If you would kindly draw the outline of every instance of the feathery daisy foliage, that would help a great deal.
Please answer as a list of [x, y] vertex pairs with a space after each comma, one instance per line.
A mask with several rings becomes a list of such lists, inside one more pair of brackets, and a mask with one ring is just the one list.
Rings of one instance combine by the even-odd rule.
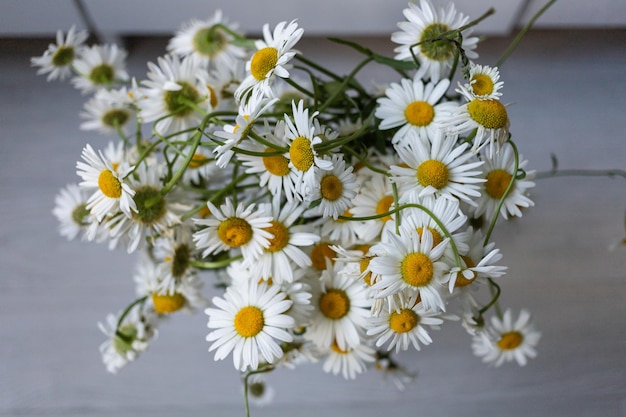
[[[428, 0], [410, 3], [391, 40], [400, 46], [385, 56], [348, 40], [329, 39], [341, 48], [354, 49], [363, 57], [346, 76], [299, 53], [296, 46], [304, 33], [297, 20], [263, 26], [262, 39], [248, 39], [218, 11], [211, 19], [186, 23], [168, 45], [169, 53], [148, 63], [146, 74], [130, 77], [125, 70], [126, 51], [116, 45], [84, 45], [86, 34], [72, 29], [31, 63], [50, 80], [67, 78], [73, 70], [72, 84], [91, 97], [85, 103], [83, 127], [118, 137], [118, 146], [85, 145], [76, 169], [83, 182], [66, 186], [55, 199], [61, 235], [143, 252], [137, 272], [138, 298], [116, 315], [109, 315], [101, 328], [108, 339], [101, 348], [106, 369], [115, 373], [149, 348], [164, 317], [204, 307], [208, 322], [207, 348], [217, 361], [229, 357], [243, 377], [247, 415], [249, 394], [263, 398], [260, 373], [321, 361], [321, 370], [352, 379], [373, 367], [392, 377], [400, 388], [415, 378], [393, 355], [399, 351], [427, 349], [438, 341], [434, 331], [459, 319], [470, 334], [467, 342], [484, 361], [498, 365], [512, 360], [523, 366], [535, 353], [539, 335], [524, 309], [516, 322], [508, 309], [503, 316], [499, 304], [506, 266], [497, 264], [503, 257], [492, 238], [495, 225], [534, 207], [529, 193], [540, 175], [528, 170], [513, 139], [515, 124], [505, 103], [506, 74], [501, 65], [520, 40], [519, 36], [495, 66], [476, 62], [479, 39], [469, 34], [493, 9], [472, 21], [450, 5], [439, 10]], [[374, 65], [398, 77], [390, 85], [374, 89], [359, 80], [361, 69]], [[454, 78], [464, 78], [457, 88], [451, 85]], [[203, 286], [213, 292], [212, 297], [202, 295]]]

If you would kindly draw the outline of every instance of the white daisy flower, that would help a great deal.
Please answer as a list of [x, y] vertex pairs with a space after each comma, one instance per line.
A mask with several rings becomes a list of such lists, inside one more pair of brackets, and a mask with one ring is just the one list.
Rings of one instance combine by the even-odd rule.
[[234, 37], [228, 32], [218, 25], [226, 26], [229, 30], [234, 31], [237, 29], [237, 25], [228, 23], [226, 19], [223, 19], [221, 10], [216, 10], [212, 17], [207, 20], [202, 20], [194, 19], [182, 25], [181, 29], [170, 40], [166, 48], [170, 53], [182, 56], [193, 54], [199, 59], [202, 64], [209, 68], [232, 67], [237, 61], [245, 59], [246, 54], [245, 48], [233, 44]]
[[372, 247], [371, 251], [375, 256], [370, 262], [368, 268], [372, 273], [380, 275], [376, 283], [372, 285], [372, 289], [377, 291], [376, 298], [381, 298], [403, 292], [408, 296], [420, 297], [425, 309], [430, 310], [445, 310], [445, 303], [443, 295], [443, 286], [447, 281], [451, 266], [441, 260], [448, 243], [447, 239], [433, 248], [433, 239], [431, 231], [423, 231], [421, 237], [414, 228], [408, 228], [403, 225], [400, 229], [400, 235], [386, 231], [382, 242]]
[[84, 93], [91, 92], [103, 87], [108, 88], [118, 82], [127, 81], [129, 76], [125, 68], [125, 63], [127, 52], [114, 44], [108, 44], [106, 45], [97, 45], [83, 48], [79, 58], [75, 60], [73, 64], [75, 71], [80, 75], [72, 79], [73, 85]]
[[211, 300], [216, 308], [206, 308], [205, 313], [209, 316], [208, 327], [213, 330], [207, 335], [206, 340], [212, 343], [208, 351], [215, 351], [215, 360], [222, 360], [232, 352], [235, 368], [243, 372], [248, 369], [257, 370], [261, 358], [270, 364], [275, 362], [283, 356], [279, 343], [292, 341], [292, 335], [287, 331], [295, 325], [293, 318], [285, 314], [293, 302], [285, 299], [285, 294], [281, 292], [279, 286], [258, 285], [252, 282], [247, 288], [233, 287], [228, 288], [223, 298], [215, 297]]
[[266, 99], [261, 92], [255, 91], [246, 98], [245, 102], [241, 103], [234, 125], [225, 125], [222, 131], [217, 131], [213, 133], [218, 138], [226, 140], [224, 143], [216, 147], [214, 151], [217, 155], [217, 166], [223, 168], [227, 166], [235, 152], [231, 149], [236, 146], [241, 142], [246, 139], [257, 120], [260, 117], [273, 106], [277, 99]]
[[133, 107], [133, 100], [127, 91], [125, 86], [118, 90], [99, 89], [91, 99], [85, 103], [84, 108], [85, 111], [81, 113], [81, 117], [88, 120], [80, 124], [80, 128], [84, 130], [96, 130], [105, 133], [115, 133], [120, 132], [126, 136], [135, 125], [134, 120], [135, 111]]
[[327, 170], [331, 170], [333, 165], [331, 160], [320, 158], [314, 148], [315, 145], [322, 143], [321, 138], [315, 134], [315, 129], [313, 124], [313, 120], [317, 114], [316, 111], [309, 119], [309, 110], [304, 108], [303, 100], [298, 103], [292, 102], [293, 120], [285, 115], [286, 129], [285, 137], [289, 144], [289, 152], [285, 155], [289, 160], [290, 176], [300, 196], [303, 198], [309, 194], [315, 187], [315, 174], [318, 169]]
[[300, 219], [305, 207], [295, 202], [287, 202], [281, 207], [280, 200], [274, 199], [271, 204], [263, 204], [260, 209], [272, 217], [271, 226], [262, 229], [273, 236], [269, 241], [269, 245], [265, 247], [262, 254], [257, 259], [247, 259], [243, 262], [248, 266], [252, 274], [252, 278], [256, 280], [266, 280], [271, 278], [275, 283], [292, 282], [294, 278], [292, 262], [302, 269], [311, 266], [312, 262], [309, 256], [298, 247], [314, 246], [321, 238], [310, 229], [306, 224], [300, 225], [293, 224]]
[[417, 350], [420, 351], [420, 343], [423, 345], [428, 345], [433, 342], [428, 332], [428, 328], [433, 329], [439, 329], [439, 325], [443, 324], [443, 317], [440, 312], [431, 310], [426, 310], [421, 302], [416, 303], [412, 300], [404, 299], [396, 308], [391, 311], [384, 311], [377, 317], [372, 317], [368, 323], [367, 335], [376, 337], [376, 347], [380, 347], [389, 341], [387, 349], [389, 352], [395, 348], [396, 353], [408, 350], [411, 345]]
[[503, 87], [503, 82], [499, 81], [500, 75], [497, 67], [484, 66], [472, 63], [471, 62], [469, 70], [469, 82], [460, 87], [465, 92], [465, 96], [471, 96], [483, 100], [498, 99], [502, 94], [498, 91]]
[[135, 360], [143, 352], [148, 348], [149, 342], [157, 336], [157, 332], [156, 327], [158, 323], [155, 315], [145, 312], [141, 313], [137, 307], [134, 307], [124, 318], [118, 329], [119, 315], [115, 315], [111, 314], [107, 315], [105, 323], [98, 322], [98, 328], [109, 338], [99, 346], [103, 362], [106, 367], [108, 372], [116, 373], [127, 364]]
[[219, 209], [211, 202], [207, 203], [212, 218], [206, 219], [194, 219], [195, 225], [206, 227], [194, 233], [193, 239], [198, 249], [204, 249], [202, 256], [206, 257], [212, 254], [233, 249], [239, 249], [243, 255], [244, 260], [255, 261], [263, 252], [264, 248], [268, 248], [273, 235], [265, 229], [272, 227], [272, 217], [267, 215], [263, 210], [257, 209], [255, 203], [246, 207], [243, 203], [239, 203], [237, 207], [233, 207], [232, 201], [228, 197]]
[[274, 198], [280, 198], [283, 194], [288, 201], [293, 201], [296, 194], [295, 187], [289, 166], [289, 160], [284, 154], [280, 154], [275, 148], [286, 147], [288, 144], [285, 139], [285, 125], [284, 121], [279, 121], [275, 124], [273, 133], [269, 131], [262, 137], [268, 142], [276, 146], [272, 148], [255, 141], [246, 141], [241, 144], [242, 149], [258, 153], [266, 153], [270, 155], [266, 156], [258, 156], [241, 153], [237, 154], [237, 158], [246, 168], [245, 172], [249, 174], [255, 174], [259, 176], [259, 187], [267, 187]]
[[88, 143], [82, 151], [82, 159], [86, 162], [78, 161], [76, 166], [78, 175], [84, 180], [79, 185], [85, 189], [96, 189], [88, 199], [86, 209], [100, 221], [106, 216], [111, 216], [120, 211], [127, 217], [131, 217], [133, 212], [137, 212], [137, 207], [133, 198], [135, 192], [124, 178], [132, 168], [124, 165], [114, 167], [110, 160], [104, 156], [101, 151], [98, 155]]
[[279, 23], [271, 34], [268, 23], [263, 26], [263, 30], [264, 40], [258, 40], [255, 44], [257, 50], [252, 57], [246, 64], [246, 69], [249, 73], [235, 92], [235, 97], [240, 98], [249, 93], [251, 89], [259, 89], [265, 95], [272, 98], [274, 95], [271, 84], [272, 80], [276, 77], [285, 78], [289, 77], [288, 69], [292, 66], [287, 63], [295, 56], [296, 51], [292, 51], [293, 46], [298, 42], [303, 33], [303, 29], [299, 28], [295, 20], [288, 23], [283, 21]]
[[[399, 22], [398, 26], [401, 31], [392, 34], [391, 40], [400, 45], [393, 50], [397, 53], [395, 58], [399, 60], [413, 60], [413, 54], [418, 59], [419, 67], [416, 76], [436, 82], [446, 77], [453, 64], [456, 48], [454, 43], [442, 40], [436, 41], [429, 41], [429, 39], [435, 39], [445, 33], [459, 28], [468, 23], [469, 17], [457, 12], [454, 5], [450, 2], [447, 7], [437, 11], [429, 0], [420, 0], [419, 5], [410, 3], [408, 8], [402, 11], [407, 21]], [[478, 37], [471, 37], [472, 28], [463, 31], [463, 38], [461, 46], [470, 60], [479, 57], [474, 51], [478, 41]], [[419, 46], [413, 46], [419, 42]]]
[[359, 186], [353, 173], [351, 166], [346, 168], [343, 156], [339, 154], [333, 154], [331, 159], [332, 169], [328, 170], [316, 170], [314, 178], [315, 185], [311, 193], [308, 194], [307, 199], [311, 201], [321, 200], [319, 206], [314, 210], [324, 217], [331, 217], [335, 220], [352, 206], [351, 201], [356, 195], [356, 191]]
[[323, 365], [324, 372], [331, 373], [337, 376], [340, 372], [345, 379], [355, 379], [357, 375], [367, 371], [367, 364], [375, 362], [376, 358], [376, 351], [370, 347], [364, 344], [360, 344], [354, 347], [349, 347], [345, 349], [340, 348], [334, 341], [328, 354], [327, 358]]
[[394, 147], [405, 166], [393, 166], [389, 169], [393, 176], [392, 181], [399, 184], [400, 198], [400, 203], [411, 202], [417, 203], [426, 196], [443, 197], [451, 199], [457, 198], [466, 202], [471, 205], [476, 205], [471, 198], [480, 196], [478, 183], [484, 182], [484, 178], [479, 178], [480, 171], [475, 169], [482, 165], [482, 161], [473, 160], [474, 155], [467, 151], [468, 144], [464, 143], [457, 146], [456, 138], [451, 136], [438, 136], [430, 141], [421, 139], [409, 131], [408, 135], [414, 136], [403, 145]]
[[417, 376], [415, 372], [410, 372], [398, 363], [393, 360], [388, 356], [381, 355], [381, 353], [377, 351], [377, 360], [373, 368], [382, 373], [385, 379], [389, 378], [397, 389], [400, 391], [404, 391], [407, 385], [412, 384], [415, 380]]
[[196, 58], [192, 55], [181, 59], [172, 55], [157, 58], [158, 66], [151, 62], [148, 63], [149, 72], [146, 74], [149, 79], [141, 82], [145, 87], [140, 91], [144, 98], [140, 103], [139, 117], [146, 123], [155, 122], [154, 129], [159, 135], [164, 135], [181, 132], [199, 125], [204, 115], [196, 110], [197, 108], [209, 113], [212, 109], [211, 100], [212, 96], [209, 88], [208, 73], [200, 67]]
[[342, 270], [347, 267], [355, 267], [350, 264], [338, 266], [334, 266], [327, 260], [327, 267], [322, 273], [319, 283], [311, 282], [313, 294], [312, 304], [316, 307], [311, 320], [311, 324], [304, 335], [306, 339], [311, 340], [320, 347], [327, 348], [336, 343], [339, 348], [343, 350], [355, 348], [361, 344], [361, 336], [364, 332], [371, 303], [365, 286], [360, 282], [353, 279], [351, 275]]
[[[499, 153], [491, 156], [485, 155], [483, 159], [485, 163], [480, 168], [486, 181], [481, 184], [481, 196], [477, 200], [477, 206], [474, 211], [474, 217], [486, 216], [487, 221], [491, 221], [497, 214], [498, 206], [516, 172], [515, 173], [515, 154], [511, 145], [505, 144]], [[529, 189], [534, 187], [535, 183], [529, 179], [534, 178], [535, 171], [527, 171], [525, 179], [515, 179], [512, 187], [499, 210], [499, 214], [505, 219], [510, 216], [522, 217], [521, 208], [526, 208], [534, 206], [533, 201], [525, 195]], [[524, 169], [529, 162], [519, 155], [518, 169]]]
[[[209, 184], [209, 181], [221, 181], [223, 179], [230, 178], [230, 173], [217, 167], [212, 153], [208, 148], [201, 146], [197, 146], [191, 159], [185, 168], [183, 168], [184, 158], [179, 157], [174, 165], [174, 173], [181, 169], [185, 169], [182, 179], [182, 183], [197, 185]], [[190, 147], [185, 147], [182, 151], [183, 154], [188, 154], [192, 151]], [[227, 176], [224, 175], [226, 172]]]
[[328, 261], [333, 266], [335, 262], [336, 253], [333, 248], [333, 244], [327, 240], [322, 240], [312, 247], [309, 255], [312, 262], [312, 266], [315, 271], [324, 271], [328, 265]]
[[57, 31], [56, 38], [56, 44], [50, 44], [42, 56], [31, 58], [31, 65], [39, 67], [36, 75], [48, 74], [47, 81], [58, 79], [63, 80], [71, 74], [72, 65], [79, 55], [88, 36], [88, 31], [77, 31], [75, 26], [72, 26], [65, 37], [62, 31]]
[[493, 155], [494, 144], [497, 144], [499, 150], [502, 145], [508, 140], [509, 134], [510, 121], [508, 115], [505, 105], [499, 100], [495, 98], [483, 99], [475, 97], [471, 91], [462, 87], [456, 90], [466, 98], [468, 102], [458, 107], [443, 125], [443, 128], [448, 134], [457, 135], [471, 132], [476, 130], [473, 140], [472, 152], [476, 153], [489, 143], [489, 154]]
[[401, 143], [410, 139], [406, 134], [410, 130], [415, 132], [423, 139], [433, 139], [436, 135], [436, 131], [441, 129], [442, 124], [456, 108], [457, 104], [453, 102], [444, 102], [437, 104], [445, 94], [450, 84], [449, 79], [443, 79], [436, 84], [431, 82], [425, 85], [418, 76], [412, 80], [408, 79], [401, 80], [400, 84], [392, 83], [386, 91], [385, 96], [377, 100], [378, 106], [374, 115], [381, 120], [379, 127], [382, 131], [399, 127], [392, 139], [393, 144]]
[[527, 358], [533, 358], [537, 355], [535, 348], [540, 338], [541, 333], [535, 329], [533, 324], [530, 320], [530, 313], [526, 310], [522, 310], [517, 320], [513, 322], [511, 310], [507, 310], [501, 319], [492, 316], [490, 327], [486, 328], [484, 332], [479, 335], [474, 337], [472, 347], [475, 355], [482, 357], [483, 362], [489, 363], [490, 365], [499, 366], [503, 363], [515, 360], [519, 366], [524, 366], [527, 362]]
[[55, 196], [55, 206], [52, 212], [59, 222], [59, 230], [60, 234], [70, 240], [76, 238], [81, 232], [85, 233], [90, 224], [96, 220], [90, 216], [90, 211], [86, 208], [88, 196], [85, 190], [81, 188], [76, 184], [69, 184]]

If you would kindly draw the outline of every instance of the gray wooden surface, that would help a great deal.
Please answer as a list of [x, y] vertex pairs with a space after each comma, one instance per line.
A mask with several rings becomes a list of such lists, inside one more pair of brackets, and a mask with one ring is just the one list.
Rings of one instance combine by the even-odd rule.
[[[133, 297], [132, 271], [133, 259], [122, 252], [110, 252], [103, 246], [62, 240], [51, 212], [55, 193], [68, 182], [77, 182], [74, 167], [84, 143], [102, 146], [108, 139], [98, 134], [81, 132], [78, 127], [83, 98], [67, 84], [48, 83], [29, 66], [29, 57], [43, 52], [46, 42], [0, 41], [0, 416], [151, 416], [243, 416], [240, 380], [230, 361], [214, 362], [205, 340], [206, 320], [203, 314], [174, 316], [162, 326], [159, 337], [143, 357], [115, 376], [106, 373], [97, 350], [103, 338], [95, 325]], [[626, 416], [626, 246], [609, 252], [610, 243], [624, 237], [623, 217], [626, 206], [626, 180], [595, 178], [558, 178], [539, 181], [532, 195], [537, 207], [527, 211], [523, 218], [500, 227], [495, 236], [510, 272], [502, 281], [504, 306], [530, 308], [543, 335], [538, 357], [523, 368], [512, 365], [492, 370], [473, 357], [465, 332], [454, 324], [433, 335], [435, 343], [419, 352], [402, 355], [403, 362], [420, 372], [417, 381], [401, 394], [372, 371], [351, 383], [325, 374], [318, 365], [270, 375], [278, 396], [271, 407], [253, 410], [253, 416], [503, 416]], [[511, 104], [512, 129], [519, 147], [533, 169], [550, 169], [550, 153], [556, 153], [563, 168], [626, 168], [626, 104], [626, 31], [566, 31], [532, 33], [502, 69], [504, 101]], [[143, 41], [131, 45], [131, 71], [141, 78], [145, 73], [145, 61], [163, 53], [162, 40]], [[322, 42], [304, 41], [299, 48], [312, 57], [331, 56], [334, 67], [344, 69], [355, 56]], [[492, 39], [480, 45], [481, 63], [493, 63], [509, 39]], [[378, 39], [361, 40], [382, 51], [388, 42]], [[390, 76], [371, 70], [365, 76]]]

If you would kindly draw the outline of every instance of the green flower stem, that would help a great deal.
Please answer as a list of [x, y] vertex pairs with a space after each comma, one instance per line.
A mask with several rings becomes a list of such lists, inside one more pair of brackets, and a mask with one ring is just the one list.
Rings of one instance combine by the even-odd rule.
[[515, 159], [513, 174], [509, 183], [505, 191], [500, 199], [496, 208], [494, 216], [490, 223], [489, 227], [484, 239], [483, 246], [485, 246], [488, 244], [498, 219], [500, 216], [500, 211], [505, 200], [513, 189], [514, 184], [517, 179], [517, 175], [519, 166], [519, 155], [518, 150], [514, 142], [509, 137], [508, 141], [512, 148], [514, 153]]
[[363, 121], [361, 128], [349, 135], [332, 141], [328, 141], [314, 146], [315, 150], [319, 152], [324, 152], [329, 151], [333, 149], [341, 147], [349, 143], [363, 135], [367, 130], [372, 129], [370, 123], [374, 116], [375, 112], [373, 109], [365, 121]]
[[500, 309], [497, 302], [501, 294], [501, 289], [499, 285], [494, 282], [490, 277], [488, 279], [490, 286], [490, 290], [492, 293], [492, 298], [490, 302], [478, 311], [478, 317], [473, 318], [478, 322], [480, 322], [483, 320], [482, 316], [495, 304], [498, 316], [502, 316], [501, 315]]
[[626, 178], [626, 171], [618, 169], [606, 170], [594, 170], [574, 169], [562, 170], [554, 169], [554, 170], [543, 172], [538, 172], [535, 177], [537, 179], [542, 179], [559, 177], [568, 176], [577, 176], [600, 177], [610, 177], [608, 178], [619, 177]]
[[208, 114], [205, 110], [198, 106], [198, 103], [203, 101], [207, 99], [207, 97], [201, 97], [198, 102], [195, 102], [187, 99], [181, 96], [178, 100], [180, 103], [194, 110], [203, 116], [205, 116]]
[[[207, 200], [213, 202], [221, 198], [225, 194], [230, 192], [237, 187], [237, 183], [250, 176], [250, 174], [242, 174], [225, 187], [216, 192], [209, 190], [204, 191], [212, 196]], [[181, 220], [185, 221], [201, 210], [205, 205], [203, 204], [181, 216]], [[251, 185], [240, 186], [237, 188], [241, 190], [249, 188], [258, 187], [258, 184], [249, 184]]]
[[342, 77], [338, 75], [324, 67], [297, 53], [294, 58], [299, 61], [310, 67], [331, 78], [337, 81], [342, 81]]
[[210, 113], [204, 117], [194, 136], [191, 148], [181, 166], [166, 185], [162, 188], [160, 195], [154, 202], [150, 201], [146, 202], [146, 206], [150, 208], [150, 204], [154, 204], [158, 199], [163, 197], [169, 193], [183, 175], [188, 165], [191, 161], [202, 138], [205, 129], [210, 119], [216, 116], [216, 113]]
[[282, 147], [276, 144], [266, 140], [262, 137], [256, 133], [250, 130], [249, 134], [250, 138], [263, 145], [269, 148], [276, 149], [277, 153], [273, 155], [269, 153], [265, 154], [265, 156], [272, 156], [276, 155], [283, 154], [289, 151], [289, 147]]
[[219, 269], [229, 265], [233, 262], [244, 258], [240, 255], [235, 257], [226, 259], [219, 261], [210, 262], [206, 261], [190, 261], [189, 264], [195, 268], [208, 270], [213, 269]]
[[506, 60], [517, 47], [525, 35], [530, 29], [534, 24], [537, 19], [550, 7], [557, 1], [555, 0], [550, 0], [536, 13], [526, 25], [522, 28], [514, 39], [504, 52], [495, 65], [496, 67], [500, 68]]
[[310, 97], [314, 97], [315, 95], [314, 93], [306, 89], [295, 82], [291, 79], [289, 78], [284, 79], [287, 83], [298, 91], [305, 95]]
[[259, 374], [269, 372], [275, 369], [273, 365], [267, 365], [257, 370], [251, 371], [246, 374], [244, 378], [244, 398], [246, 413], [246, 417], [250, 417], [248, 393], [249, 389], [249, 377], [255, 374]]
[[255, 49], [255, 41], [247, 38], [239, 33], [231, 29], [227, 26], [220, 23], [216, 23], [210, 29], [212, 34], [218, 29], [220, 29], [234, 37], [233, 45], [240, 46], [249, 49]]
[[356, 66], [349, 75], [344, 78], [342, 82], [339, 86], [330, 96], [318, 109], [319, 113], [323, 113], [326, 108], [338, 97], [352, 81], [358, 72], [364, 67], [371, 62], [374, 61], [374, 57], [367, 57]]
[[147, 301], [148, 296], [147, 295], [145, 296], [137, 299], [127, 306], [125, 310], [123, 311], [118, 320], [116, 328], [116, 335], [126, 341], [128, 341], [126, 337], [117, 330], [121, 327], [124, 320], [129, 313], [136, 305], [145, 303], [146, 299]]

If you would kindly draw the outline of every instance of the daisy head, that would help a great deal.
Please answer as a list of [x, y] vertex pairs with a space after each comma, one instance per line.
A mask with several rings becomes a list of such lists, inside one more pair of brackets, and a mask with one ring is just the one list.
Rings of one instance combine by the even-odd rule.
[[[442, 35], [463, 26], [469, 21], [469, 17], [457, 12], [454, 5], [450, 2], [447, 7], [437, 10], [429, 0], [420, 0], [419, 4], [409, 3], [409, 7], [402, 11], [407, 20], [397, 24], [401, 31], [392, 34], [391, 40], [401, 46], [395, 47], [396, 59], [403, 60], [412, 60], [416, 58], [419, 64], [418, 77], [436, 82], [446, 76], [453, 63], [456, 50], [455, 44], [448, 40], [437, 40]], [[471, 28], [464, 31], [461, 46], [469, 59], [474, 59], [478, 57], [474, 50], [479, 38], [469, 36], [472, 30]]]
[[504, 143], [508, 139], [510, 123], [507, 110], [504, 104], [498, 98], [490, 98], [482, 99], [474, 96], [473, 92], [462, 87], [456, 90], [469, 101], [463, 105], [456, 108], [456, 109], [444, 124], [443, 129], [449, 133], [456, 135], [476, 131], [473, 140], [472, 152], [479, 152], [485, 145], [489, 144], [490, 154], [493, 154], [494, 145], [497, 144], [499, 149]]
[[501, 318], [493, 316], [491, 320], [491, 325], [486, 328], [484, 332], [474, 337], [472, 346], [475, 355], [482, 357], [483, 362], [489, 363], [490, 365], [499, 366], [505, 362], [510, 362], [515, 360], [519, 366], [524, 366], [527, 362], [527, 358], [533, 358], [537, 355], [535, 348], [540, 338], [541, 333], [535, 329], [530, 317], [530, 313], [526, 310], [522, 310], [518, 318], [514, 321], [511, 310], [507, 310]]
[[344, 378], [351, 380], [356, 378], [358, 374], [365, 372], [369, 363], [375, 362], [376, 356], [376, 351], [371, 347], [365, 344], [360, 344], [354, 347], [342, 348], [334, 341], [330, 349], [329, 349], [327, 358], [323, 365], [324, 372], [331, 373], [335, 375], [341, 373]]
[[[474, 212], [474, 217], [486, 216], [486, 220], [489, 221], [498, 215], [497, 211], [499, 206], [499, 215], [506, 219], [510, 216], [522, 217], [521, 209], [534, 206], [533, 202], [527, 195], [528, 190], [536, 185], [531, 179], [534, 175], [534, 171], [527, 172], [525, 177], [520, 179], [515, 178], [516, 157], [511, 144], [504, 143], [501, 152], [490, 155], [484, 155], [484, 165], [480, 167], [486, 180], [481, 186], [481, 196], [477, 201], [478, 205]], [[528, 161], [520, 158], [517, 164], [518, 170], [526, 168]], [[502, 206], [500, 206], [500, 201], [504, 198]]]
[[215, 351], [215, 360], [222, 360], [233, 352], [233, 361], [235, 368], [243, 372], [249, 369], [257, 370], [261, 359], [270, 364], [275, 362], [284, 355], [280, 346], [280, 342], [289, 342], [293, 340], [291, 334], [287, 331], [295, 325], [293, 318], [284, 313], [290, 308], [292, 301], [286, 299], [284, 294], [277, 285], [268, 286], [264, 284], [258, 285], [255, 281], [246, 286], [229, 287], [222, 298], [216, 296], [211, 300], [215, 308], [208, 308], [204, 311], [209, 317], [208, 326], [211, 331], [206, 337], [207, 341], [212, 342], [209, 351]]
[[482, 100], [497, 99], [502, 95], [499, 91], [503, 84], [503, 82], [499, 81], [500, 75], [497, 67], [484, 66], [471, 63], [469, 71], [469, 82], [459, 87], [464, 91], [463, 96], [471, 96]]
[[407, 140], [407, 133], [410, 129], [423, 139], [434, 138], [436, 130], [440, 129], [442, 120], [446, 119], [457, 106], [452, 102], [439, 102], [448, 89], [450, 83], [448, 79], [443, 79], [436, 84], [431, 82], [425, 84], [421, 79], [416, 77], [412, 80], [406, 79], [401, 80], [400, 84], [392, 83], [386, 92], [385, 97], [379, 98], [375, 116], [381, 120], [379, 128], [383, 130], [398, 128], [391, 141], [395, 144]]
[[127, 91], [126, 86], [118, 90], [99, 89], [93, 97], [84, 104], [84, 111], [81, 115], [86, 121], [81, 124], [80, 128], [84, 130], [97, 130], [103, 133], [118, 133], [127, 134], [134, 126], [134, 120], [135, 110], [133, 106], [133, 100]]
[[346, 168], [344, 158], [339, 154], [333, 154], [331, 159], [332, 169], [328, 170], [316, 170], [314, 178], [315, 184], [311, 194], [307, 197], [312, 201], [321, 200], [320, 204], [316, 210], [324, 217], [331, 217], [336, 220], [341, 215], [352, 205], [351, 201], [356, 195], [356, 191], [359, 186], [357, 182], [351, 166]]
[[288, 70], [291, 66], [287, 63], [295, 56], [296, 52], [292, 50], [293, 46], [299, 41], [303, 33], [303, 29], [299, 28], [295, 20], [288, 23], [283, 21], [276, 26], [273, 32], [271, 32], [268, 24], [264, 24], [263, 31], [264, 39], [257, 41], [255, 45], [257, 50], [246, 64], [246, 69], [249, 74], [235, 92], [235, 96], [240, 98], [247, 94], [252, 89], [259, 89], [267, 96], [272, 97], [274, 94], [272, 90], [271, 83], [275, 77], [288, 78], [289, 74]]
[[197, 126], [201, 122], [203, 115], [195, 109], [200, 108], [207, 112], [212, 110], [212, 94], [208, 87], [209, 83], [207, 72], [200, 67], [197, 59], [193, 55], [182, 58], [171, 55], [157, 58], [158, 66], [151, 62], [148, 63], [148, 80], [142, 81], [142, 99], [139, 105], [141, 109], [139, 115], [144, 122], [150, 122], [157, 121], [154, 128], [158, 134], [165, 135], [172, 132], [180, 132], [193, 126]]
[[240, 202], [235, 209], [230, 198], [226, 200], [219, 208], [209, 201], [207, 205], [212, 217], [205, 219], [194, 219], [196, 225], [206, 227], [194, 233], [193, 239], [198, 249], [203, 249], [202, 257], [206, 257], [212, 254], [233, 249], [241, 251], [245, 260], [253, 261], [263, 253], [263, 248], [268, 248], [273, 235], [265, 229], [272, 227], [272, 217], [252, 204], [247, 206]]
[[293, 182], [302, 198], [312, 192], [315, 187], [315, 173], [317, 169], [330, 170], [334, 167], [330, 159], [323, 159], [319, 157], [314, 147], [316, 145], [322, 143], [321, 138], [315, 134], [315, 130], [313, 120], [318, 113], [314, 113], [309, 119], [309, 112], [307, 108], [305, 110], [303, 100], [298, 103], [292, 102], [293, 120], [285, 115], [286, 128], [285, 137], [289, 144], [289, 152], [285, 155], [289, 160], [289, 166]]
[[379, 275], [377, 281], [371, 288], [376, 291], [375, 298], [382, 298], [403, 292], [406, 296], [415, 298], [419, 295], [426, 310], [445, 310], [445, 304], [443, 296], [443, 286], [448, 278], [448, 273], [451, 267], [442, 256], [448, 244], [447, 239], [433, 247], [433, 235], [427, 230], [423, 231], [421, 237], [414, 228], [409, 228], [402, 226], [400, 236], [390, 231], [386, 230], [382, 241], [370, 249], [374, 256], [367, 268], [373, 273]]
[[443, 322], [443, 317], [440, 312], [431, 311], [426, 310], [421, 303], [408, 299], [403, 298], [401, 303], [391, 310], [383, 308], [381, 314], [377, 317], [373, 317], [368, 324], [367, 335], [376, 337], [376, 347], [380, 347], [388, 343], [387, 351], [391, 351], [395, 348], [396, 353], [407, 350], [412, 346], [415, 350], [420, 350], [420, 344], [425, 345], [432, 343], [432, 339], [428, 333], [427, 329], [438, 329]]
[[87, 202], [86, 208], [100, 221], [107, 216], [111, 216], [120, 211], [127, 217], [131, 217], [133, 212], [137, 212], [137, 207], [133, 198], [135, 192], [124, 177], [132, 168], [127, 166], [118, 166], [113, 163], [100, 152], [96, 153], [88, 143], [82, 151], [82, 161], [76, 162], [77, 173], [83, 180], [79, 185], [85, 189], [93, 191]]
[[85, 93], [93, 91], [103, 87], [108, 88], [118, 82], [128, 80], [129, 76], [125, 68], [125, 63], [127, 52], [114, 44], [108, 44], [106, 45], [96, 45], [82, 49], [80, 57], [73, 64], [76, 71], [80, 75], [71, 80], [75, 87], [81, 90]]
[[40, 67], [37, 72], [38, 75], [44, 74], [48, 74], [47, 79], [49, 81], [57, 79], [63, 80], [71, 74], [71, 67], [79, 55], [80, 51], [89, 34], [85, 31], [77, 31], [75, 26], [72, 26], [65, 37], [60, 29], [56, 35], [56, 43], [50, 44], [42, 56], [31, 58], [31, 65]]
[[474, 155], [467, 151], [468, 144], [457, 145], [456, 137], [438, 135], [431, 141], [415, 137], [403, 146], [396, 146], [396, 150], [404, 165], [391, 166], [392, 180], [400, 185], [400, 203], [409, 202], [418, 203], [420, 199], [429, 196], [459, 199], [474, 205], [472, 198], [479, 197], [478, 184], [485, 181], [479, 177], [480, 171], [476, 169], [484, 163], [475, 159]]
[[[216, 10], [213, 16], [206, 20], [193, 19], [185, 24], [168, 43], [167, 48], [170, 53], [176, 54], [182, 56], [193, 54], [199, 59], [201, 63], [209, 68], [216, 68], [233, 66], [238, 60], [242, 60], [245, 56], [245, 51], [242, 47], [238, 46], [233, 43], [234, 38], [230, 31], [235, 31], [238, 25], [230, 24], [223, 18], [221, 10]], [[224, 30], [222, 25], [227, 27], [229, 31]]]
[[338, 348], [344, 350], [357, 347], [361, 344], [361, 337], [364, 333], [371, 303], [367, 289], [360, 281], [354, 279], [352, 274], [346, 272], [344, 268], [355, 268], [353, 264], [339, 265], [333, 265], [327, 260], [327, 268], [321, 273], [321, 277], [318, 282], [310, 281], [313, 293], [312, 303], [315, 308], [311, 322], [311, 326], [308, 327], [304, 337], [312, 341], [321, 348], [328, 349], [335, 343]]

